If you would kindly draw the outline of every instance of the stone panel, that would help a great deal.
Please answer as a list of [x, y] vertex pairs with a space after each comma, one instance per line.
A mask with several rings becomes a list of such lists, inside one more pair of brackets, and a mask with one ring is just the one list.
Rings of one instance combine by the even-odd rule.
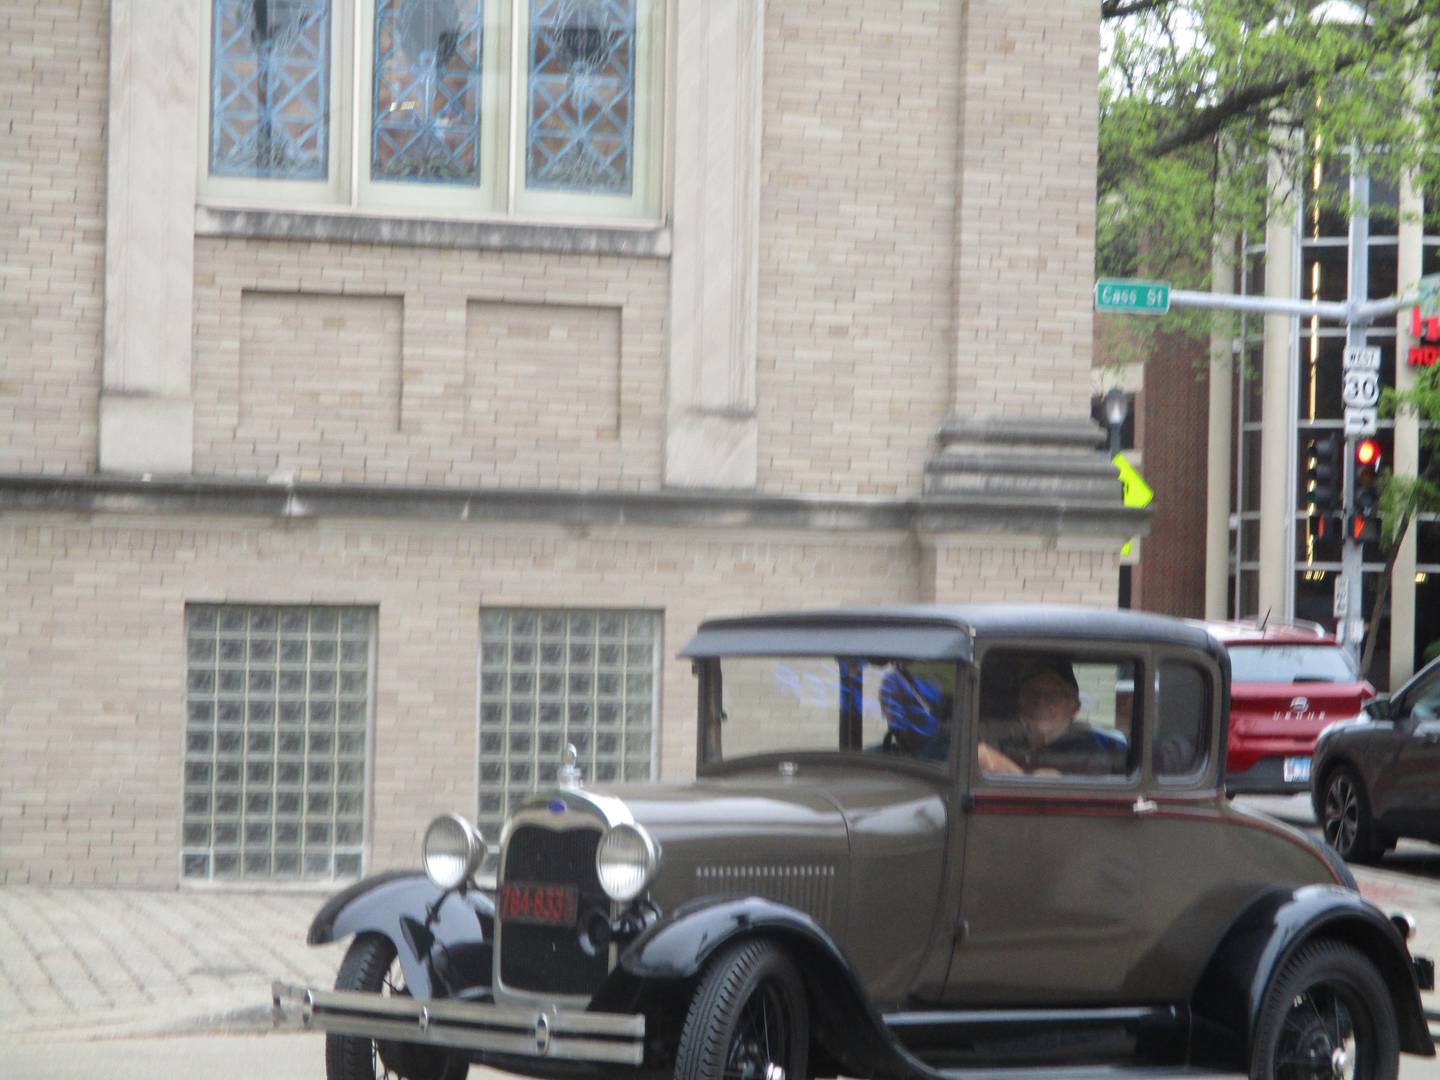
[[619, 308], [473, 301], [467, 307], [466, 340], [466, 405], [472, 438], [491, 441], [517, 464], [532, 459], [538, 480], [559, 458], [562, 471], [586, 470], [599, 458], [613, 456], [618, 445], [621, 377], [621, 312]]
[[336, 468], [399, 430], [402, 301], [397, 297], [246, 291], [241, 295], [241, 329], [236, 439], [254, 447], [257, 457], [274, 455], [280, 469], [298, 473]]

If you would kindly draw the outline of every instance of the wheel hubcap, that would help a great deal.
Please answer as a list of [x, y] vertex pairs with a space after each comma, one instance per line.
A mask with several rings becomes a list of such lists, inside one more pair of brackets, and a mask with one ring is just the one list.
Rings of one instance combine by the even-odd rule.
[[1275, 1071], [1276, 1080], [1355, 1080], [1358, 1044], [1354, 1015], [1341, 995], [1328, 986], [1317, 986], [1295, 997], [1282, 1025], [1276, 1050]]
[[1323, 830], [1327, 843], [1343, 854], [1347, 854], [1352, 850], [1358, 830], [1358, 796], [1353, 786], [1345, 776], [1335, 778], [1328, 787], [1325, 800]]
[[730, 1048], [724, 1073], [725, 1080], [787, 1080], [784, 1062], [788, 1060], [790, 1020], [782, 993], [772, 983], [766, 982], [756, 989], [744, 1007]]

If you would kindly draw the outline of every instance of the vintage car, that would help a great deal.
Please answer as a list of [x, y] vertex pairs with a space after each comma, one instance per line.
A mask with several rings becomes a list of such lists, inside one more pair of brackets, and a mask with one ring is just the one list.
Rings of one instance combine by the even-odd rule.
[[1253, 618], [1245, 620], [1207, 623], [1207, 629], [1226, 647], [1231, 663], [1231, 695], [1225, 785], [1230, 794], [1289, 794], [1309, 791], [1312, 755], [1317, 735], [1332, 721], [1357, 715], [1365, 703], [1376, 695], [1374, 687], [1358, 673], [1355, 662], [1336, 637], [1313, 622]]
[[1375, 862], [1403, 836], [1440, 843], [1440, 660], [1432, 661], [1392, 695], [1371, 701], [1360, 716], [1329, 725], [1316, 743], [1314, 755], [1312, 801], [1327, 841], [1348, 861]]
[[1396, 1077], [1399, 1052], [1433, 1055], [1419, 994], [1433, 985], [1433, 965], [1407, 952], [1412, 922], [1367, 903], [1335, 853], [1289, 827], [1229, 805], [1222, 793], [1229, 673], [1224, 648], [1199, 625], [1128, 612], [1013, 605], [804, 612], [706, 621], [683, 651], [698, 677], [696, 781], [590, 789], [569, 768], [561, 784], [526, 801], [503, 828], [494, 890], [472, 880], [487, 845], [460, 816], [439, 817], [423, 838], [424, 873], [389, 873], [352, 886], [325, 905], [308, 931], [312, 944], [353, 937], [333, 991], [274, 984], [275, 1021], [325, 1030], [331, 1080], [394, 1074], [418, 1080], [460, 1077], [473, 1062], [533, 1076], [796, 1080], [812, 1076], [931, 1078], [1000, 1071], [1009, 1076], [1230, 1073], [1258, 1077]]

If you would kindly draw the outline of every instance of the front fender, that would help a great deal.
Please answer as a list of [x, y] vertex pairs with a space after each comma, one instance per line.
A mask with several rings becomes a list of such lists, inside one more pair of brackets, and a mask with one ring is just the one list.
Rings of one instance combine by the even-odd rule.
[[1401, 1050], [1430, 1057], [1434, 1053], [1407, 947], [1396, 928], [1382, 912], [1356, 892], [1339, 886], [1310, 885], [1292, 889], [1272, 889], [1257, 899], [1234, 921], [1200, 980], [1192, 1003], [1201, 1047], [1208, 1047], [1220, 1065], [1245, 1067], [1267, 989], [1276, 974], [1302, 944], [1318, 937], [1348, 942], [1372, 960], [1389, 987], [1397, 1018]]
[[492, 976], [494, 905], [490, 898], [475, 890], [444, 892], [421, 873], [398, 871], [365, 878], [328, 900], [312, 921], [307, 940], [311, 946], [336, 941], [357, 933], [379, 933], [390, 939], [395, 946], [408, 990], [417, 999], [472, 996], [475, 989], [489, 989]]
[[842, 950], [826, 931], [807, 914], [773, 901], [753, 897], [704, 900], [683, 905], [651, 926], [622, 951], [616, 973], [633, 986], [656, 981], [692, 983], [718, 951], [730, 943], [754, 937], [769, 937], [788, 949], [806, 983], [816, 1026], [816, 1043], [832, 1054], [843, 1068], [842, 1075], [883, 1075], [901, 1078], [933, 1078], [937, 1075], [916, 1059], [894, 1038], [869, 1000], [859, 978]]

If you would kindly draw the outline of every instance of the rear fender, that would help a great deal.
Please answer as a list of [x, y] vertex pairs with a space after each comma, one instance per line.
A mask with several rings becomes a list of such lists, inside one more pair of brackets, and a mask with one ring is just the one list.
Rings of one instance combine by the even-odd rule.
[[649, 997], [639, 989], [656, 981], [690, 987], [717, 952], [734, 942], [760, 937], [776, 941], [788, 950], [807, 986], [814, 1027], [811, 1039], [834, 1058], [843, 1075], [885, 1075], [899, 1078], [936, 1076], [895, 1041], [865, 994], [861, 982], [842, 950], [822, 927], [803, 912], [769, 900], [752, 898], [697, 901], [679, 908], [650, 927], [624, 949], [605, 996], [624, 997], [626, 985], [638, 996]]
[[1335, 886], [1310, 885], [1292, 889], [1273, 889], [1260, 897], [1231, 925], [1199, 983], [1192, 1003], [1196, 1024], [1196, 1047], [1207, 1052], [1205, 1063], [1244, 1068], [1267, 990], [1273, 978], [1302, 945], [1319, 937], [1352, 944], [1373, 961], [1389, 988], [1396, 1013], [1401, 1050], [1426, 1056], [1434, 1055], [1408, 950], [1396, 927], [1379, 909], [1352, 890]]
[[330, 899], [314, 917], [307, 938], [311, 946], [341, 940], [353, 934], [379, 933], [394, 943], [408, 990], [417, 999], [456, 997], [478, 988], [489, 989], [492, 976], [494, 906], [490, 898], [476, 890], [443, 891], [422, 874], [403, 870], [365, 878]]

